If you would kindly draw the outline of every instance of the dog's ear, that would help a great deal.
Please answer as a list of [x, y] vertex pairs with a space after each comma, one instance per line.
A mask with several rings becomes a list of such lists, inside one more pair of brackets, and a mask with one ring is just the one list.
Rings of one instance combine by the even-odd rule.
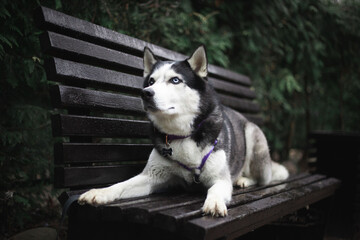
[[202, 44], [201, 46], [197, 48], [190, 58], [187, 59], [187, 61], [194, 72], [199, 76], [203, 78], [207, 77], [208, 73], [208, 65], [206, 51], [204, 46]]
[[146, 77], [151, 71], [153, 66], [157, 61], [154, 55], [148, 47], [145, 47], [144, 50], [143, 63], [144, 67], [143, 76]]

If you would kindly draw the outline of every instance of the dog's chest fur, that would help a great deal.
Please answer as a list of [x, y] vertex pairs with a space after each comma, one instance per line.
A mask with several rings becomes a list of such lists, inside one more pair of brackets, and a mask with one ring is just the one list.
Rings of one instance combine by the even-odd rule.
[[211, 150], [209, 149], [213, 146], [207, 146], [204, 148], [200, 147], [194, 140], [190, 138], [186, 138], [186, 139], [177, 140], [171, 141], [171, 142], [168, 147], [165, 143], [163, 147], [168, 149], [171, 148], [172, 150], [172, 155], [168, 157], [171, 160], [177, 161], [191, 168], [193, 168], [197, 167], [201, 164], [202, 158]]
[[[223, 149], [215, 148], [213, 144], [208, 144], [204, 147], [190, 137], [189, 138], [174, 140], [169, 144], [167, 145], [159, 139], [155, 145], [156, 150], [160, 153], [162, 148], [168, 149], [172, 148], [172, 155], [164, 157], [169, 165], [171, 163], [171, 172], [176, 176], [180, 177], [179, 182], [185, 181], [187, 183], [182, 186], [186, 188], [198, 186], [196, 183], [201, 182], [200, 186], [207, 186], [209, 183], [209, 176], [223, 174], [223, 169], [228, 169], [225, 154]], [[199, 178], [197, 181], [195, 175], [195, 169], [199, 167], [207, 154], [209, 154], [205, 164], [199, 171]]]

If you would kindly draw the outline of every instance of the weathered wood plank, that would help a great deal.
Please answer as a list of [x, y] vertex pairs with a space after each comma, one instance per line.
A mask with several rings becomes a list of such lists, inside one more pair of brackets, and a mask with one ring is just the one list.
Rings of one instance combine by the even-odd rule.
[[[165, 229], [169, 231], [175, 231], [182, 227], [185, 222], [191, 219], [202, 216], [201, 208], [205, 199], [203, 198], [196, 202], [194, 198], [188, 202], [184, 200], [184, 202], [180, 205], [173, 203], [166, 208], [162, 207], [159, 211], [157, 211], [148, 206], [142, 207], [150, 213], [153, 214], [152, 219], [154, 226]], [[273, 184], [267, 186], [247, 189], [235, 189], [233, 195], [232, 200], [228, 206], [229, 210], [233, 207], [237, 206], [269, 196], [294, 189], [320, 180], [325, 178], [325, 176], [319, 175], [310, 176], [308, 175], [298, 175], [287, 180], [281, 183]], [[143, 218], [146, 218], [144, 209], [141, 213], [143, 214]]]
[[[128, 52], [142, 57], [144, 47], [147, 46], [153, 51], [156, 56], [166, 59], [177, 60], [182, 60], [188, 57], [186, 56], [164, 48], [146, 42], [114, 31], [86, 21], [67, 15], [45, 7], [42, 7], [37, 10], [36, 17], [37, 15], [36, 21], [41, 29], [47, 29], [66, 34], [70, 36], [89, 41], [112, 48]], [[251, 85], [251, 81], [247, 76], [219, 67], [213, 65], [209, 65], [209, 70], [210, 74], [236, 82], [245, 85]]]
[[[120, 90], [128, 92], [133, 92], [139, 94], [143, 86], [143, 78], [139, 76], [123, 73], [116, 71], [71, 61], [58, 58], [51, 58], [46, 61], [47, 76], [49, 80], [62, 82], [71, 85], [76, 86], [80, 84], [84, 84], [87, 86], [101, 87], [107, 89], [116, 90]], [[218, 91], [242, 98], [253, 99], [256, 97], [255, 92], [247, 87], [232, 83], [227, 82], [210, 76], [209, 81], [214, 87]]]
[[[142, 198], [126, 199], [117, 201], [101, 208], [101, 215], [105, 220], [110, 218], [115, 221], [119, 221], [125, 219], [129, 221], [145, 224], [146, 223], [150, 223], [157, 227], [159, 227], [169, 231], [174, 227], [181, 227], [183, 220], [202, 216], [201, 207], [205, 199], [206, 192], [185, 192], [179, 189], [176, 191], [168, 191], [162, 194], [156, 194]], [[260, 191], [271, 194], [271, 191], [267, 192], [266, 189], [282, 185], [291, 184], [294, 188], [296, 180], [300, 185], [299, 180], [303, 179], [307, 179], [308, 182], [318, 180], [325, 177], [320, 175], [319, 176], [308, 179], [310, 174], [304, 173], [291, 177], [285, 181], [280, 183], [274, 183], [267, 186], [253, 187], [242, 189], [238, 188], [234, 189], [233, 196], [235, 198], [240, 198], [239, 202], [244, 200], [240, 197], [249, 194], [249, 198], [253, 197], [261, 198], [261, 195], [256, 195], [256, 192]], [[163, 212], [178, 212], [179, 218], [174, 222], [173, 218], [167, 215], [163, 219]], [[113, 216], [113, 211], [119, 212], [119, 216]]]
[[250, 121], [256, 124], [261, 127], [264, 123], [264, 120], [262, 116], [258, 114], [253, 114], [243, 113], [244, 117], [245, 117]]
[[243, 205], [230, 209], [226, 218], [214, 218], [206, 216], [188, 221], [185, 225], [184, 234], [191, 239], [218, 239], [216, 238], [227, 236], [231, 239], [240, 236], [245, 233], [253, 230], [265, 224], [313, 203], [332, 195], [338, 187], [340, 183], [337, 179], [330, 178], [295, 189], [274, 195]]
[[[50, 87], [52, 100], [54, 107], [63, 108], [87, 108], [93, 110], [100, 110], [106, 112], [130, 113], [140, 115], [145, 115], [142, 105], [142, 101], [140, 98], [106, 92], [59, 85], [53, 85]], [[249, 100], [232, 97], [220, 94], [220, 98], [223, 104], [238, 110], [243, 113], [255, 113], [259, 111], [259, 106]], [[260, 119], [250, 118], [251, 121], [256, 121]]]
[[107, 184], [111, 184], [122, 181], [126, 180], [140, 173], [144, 167], [144, 164], [130, 164], [128, 165], [103, 166], [81, 167], [55, 167], [55, 171], [54, 176], [55, 176], [54, 183], [56, 188], [85, 188], [88, 186], [97, 186]]
[[237, 97], [241, 97], [249, 99], [254, 99], [256, 96], [255, 92], [247, 87], [246, 87], [236, 84], [228, 82], [226, 82], [222, 80], [211, 77], [208, 78], [209, 81], [214, 87], [218, 92], [221, 92], [229, 94]]
[[242, 113], [257, 113], [261, 110], [260, 109], [259, 105], [249, 100], [237, 98], [236, 97], [228, 96], [223, 94], [219, 94], [219, 98], [221, 102], [221, 103]]
[[[167, 195], [162, 198], [155, 199], [149, 197], [148, 201], [140, 201], [132, 202], [131, 199], [124, 202], [110, 204], [106, 207], [113, 207], [120, 208], [123, 215], [126, 215], [126, 219], [135, 222], [145, 224], [152, 223], [156, 226], [161, 228], [165, 226], [167, 230], [174, 229], [178, 223], [177, 221], [182, 221], [182, 219], [178, 218], [174, 221], [174, 217], [162, 213], [169, 211], [170, 212], [174, 211], [186, 215], [186, 219], [202, 216], [201, 208], [206, 196], [206, 191], [202, 190], [185, 194], [177, 195]], [[306, 173], [293, 176], [292, 177], [280, 183], [274, 183], [268, 186], [254, 187], [243, 189], [238, 188], [234, 189], [233, 196], [234, 200], [231, 206], [238, 204], [239, 201], [243, 201], [242, 196], [247, 194], [251, 197], [254, 197], [252, 193], [252, 192], [263, 191], [266, 189], [266, 193], [271, 194], [270, 189], [267, 193], [267, 189], [281, 185], [292, 183], [294, 183], [290, 186], [294, 187], [305, 183], [303, 182], [315, 181], [325, 177], [320, 175], [319, 175], [303, 180], [304, 178], [311, 177]], [[260, 198], [264, 196], [258, 195], [255, 197]], [[238, 196], [240, 196], [240, 200], [238, 200]], [[248, 197], [246, 201], [250, 201]], [[292, 182], [298, 181], [296, 183]]]
[[[298, 180], [304, 178], [309, 177], [310, 173], [301, 173], [290, 177], [286, 180], [280, 183], [273, 183], [267, 186], [257, 186], [249, 187], [244, 189], [240, 188], [235, 188], [233, 194], [234, 195], [243, 194], [249, 192], [255, 191], [266, 188], [270, 186], [275, 186], [281, 184], [290, 182]], [[165, 193], [156, 194], [143, 198], [147, 200], [141, 201], [140, 204], [142, 204], [148, 202], [152, 202], [156, 199], [163, 201], [163, 200], [167, 200], [167, 198], [168, 194], [173, 195], [177, 195], [182, 197], [185, 196], [190, 196], [194, 198], [194, 193], [192, 192], [187, 191], [183, 189], [176, 189], [172, 190], [170, 189]], [[122, 208], [129, 205], [132, 207], [137, 207], [135, 206], [139, 203], [137, 198], [133, 199], [120, 200], [115, 202], [107, 205], [107, 206], [116, 207]], [[203, 199], [204, 195], [200, 192], [199, 200]], [[196, 191], [195, 195], [197, 195]]]
[[226, 69], [213, 65], [208, 65], [208, 70], [210, 74], [221, 78], [229, 80], [232, 82], [244, 85], [245, 86], [249, 86], [251, 85], [251, 81], [249, 77], [246, 76], [230, 70]]
[[128, 73], [136, 74], [141, 77], [143, 67], [142, 58], [138, 57], [112, 49], [108, 48], [84, 41], [63, 35], [52, 32], [44, 32], [40, 37], [40, 41], [43, 51], [48, 54], [59, 57], [90, 64], [92, 65], [110, 68]]
[[[98, 45], [52, 32], [46, 32], [41, 38], [42, 49], [48, 53], [59, 56], [63, 56], [66, 58], [70, 58], [77, 61], [81, 61], [102, 66], [110, 67], [124, 71], [129, 71], [141, 76], [143, 67], [142, 62], [142, 58], [134, 56]], [[243, 96], [249, 98], [254, 98], [255, 96], [254, 92], [238, 84], [216, 80], [214, 83], [223, 90], [233, 92], [234, 90]], [[211, 82], [216, 78], [210, 78]]]
[[109, 113], [123, 113], [135, 115], [145, 115], [142, 104], [142, 100], [138, 97], [124, 95], [112, 93], [86, 89], [59, 85], [51, 85], [50, 90], [53, 106], [56, 108], [85, 108], [91, 110], [96, 110]]
[[126, 120], [113, 118], [109, 118], [93, 117], [86, 116], [66, 115], [58, 114], [52, 116], [52, 127], [54, 136], [62, 136], [66, 137], [77, 136], [109, 137], [139, 138], [148, 138], [150, 129], [150, 124], [148, 121], [132, 120]]
[[114, 162], [133, 161], [143, 161], [147, 160], [153, 148], [153, 144], [131, 144], [99, 143], [58, 143], [54, 145], [54, 152], [55, 164], [91, 163]]
[[137, 76], [103, 68], [93, 66], [72, 61], [70, 61], [58, 58], [51, 58], [46, 60], [45, 64], [45, 68], [47, 73], [47, 78], [51, 81], [56, 81], [64, 83], [68, 85], [76, 86], [81, 85], [85, 85], [89, 87], [99, 87], [107, 89], [116, 90], [140, 94], [141, 90], [143, 86], [143, 77]]

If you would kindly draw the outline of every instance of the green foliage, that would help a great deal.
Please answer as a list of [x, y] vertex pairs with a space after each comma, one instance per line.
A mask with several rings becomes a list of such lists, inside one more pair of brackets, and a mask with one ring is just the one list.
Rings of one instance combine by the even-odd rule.
[[[204, 44], [207, 48], [209, 59], [212, 63], [227, 67], [229, 63], [227, 52], [232, 46], [232, 32], [226, 27], [220, 27], [216, 18], [220, 13], [215, 9], [207, 8], [198, 10], [194, 8], [193, 4], [190, 0], [180, 1], [150, 1], [142, 3], [135, 1], [125, 0], [127, 1], [98, 1], [93, 9], [76, 4], [69, 6], [64, 6], [64, 12], [73, 13], [79, 17], [128, 35], [134, 37], [163, 46], [178, 52], [189, 54], [199, 45]], [[76, 11], [80, 6], [81, 10]]]
[[359, 115], [357, 111], [360, 105], [357, 95], [359, 91], [359, 73], [356, 66], [359, 66], [359, 24], [359, 14], [360, 6], [358, 1], [290, 1], [277, 0], [271, 1], [232, 2], [220, 6], [222, 24], [230, 26], [236, 40], [232, 48], [238, 50], [230, 52], [231, 67], [250, 76], [253, 80], [258, 93], [258, 99], [267, 117], [264, 128], [273, 150], [278, 151], [286, 159], [288, 148], [293, 147], [304, 148], [307, 133], [313, 129], [359, 131]]
[[4, 231], [13, 231], [24, 226], [38, 213], [45, 200], [41, 198], [45, 183], [49, 184], [51, 175], [50, 173], [52, 144], [49, 115], [49, 99], [47, 91], [47, 83], [39, 46], [39, 30], [35, 27], [30, 9], [34, 8], [38, 5], [36, 1], [4, 1], [0, 13], [0, 71], [2, 78], [0, 82], [1, 113], [0, 122], [0, 193], [1, 237]]
[[[176, 2], [163, 0], [142, 2], [130, 1], [108, 1], [96, 2], [93, 9], [83, 8], [74, 15], [80, 17], [131, 36], [177, 51], [188, 54], [200, 44], [206, 45], [210, 63], [228, 67], [250, 76], [254, 82], [260, 104], [266, 117], [264, 128], [272, 149], [279, 152], [286, 159], [289, 147], [305, 148], [306, 135], [311, 129], [344, 130], [352, 131], [359, 130], [358, 121], [360, 116], [352, 109], [360, 104], [356, 97], [358, 89], [356, 64], [360, 59], [354, 55], [359, 49], [358, 15], [359, 3], [351, 0], [338, 2], [324, 0], [288, 1], [284, 0], [266, 1], [184, 1]], [[82, 5], [63, 6], [66, 13], [73, 14]], [[333, 66], [341, 60], [342, 64]]]
[[100, 0], [91, 2], [83, 0], [76, 1], [50, 0], [13, 1], [3, 0], [0, 12], [0, 71], [2, 78], [0, 82], [1, 113], [0, 122], [0, 181], [1, 223], [1, 231], [12, 231], [25, 226], [39, 214], [39, 209], [50, 208], [43, 205], [45, 196], [43, 192], [44, 186], [51, 179], [52, 159], [52, 138], [50, 133], [49, 112], [49, 98], [38, 37], [39, 33], [33, 22], [33, 9], [40, 4], [95, 23], [114, 30], [188, 55], [200, 44], [204, 44], [207, 49], [210, 63], [229, 68], [250, 76], [254, 83], [258, 95], [257, 100], [261, 105], [265, 118], [264, 128], [272, 151], [276, 151], [285, 159], [290, 148], [304, 148], [307, 132], [314, 129], [360, 131], [360, 100], [358, 96], [360, 91], [359, 71], [360, 61], [360, 2], [355, 0], [334, 1], [330, 0], [219, 1], [211, 0], [198, 1], [192, 0], [177, 1], [163, 0], [133, 1]]

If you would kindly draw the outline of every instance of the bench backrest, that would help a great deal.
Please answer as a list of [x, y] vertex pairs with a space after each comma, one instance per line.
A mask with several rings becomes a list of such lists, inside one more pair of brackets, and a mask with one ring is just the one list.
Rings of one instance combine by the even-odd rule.
[[[143, 82], [142, 74], [143, 68], [142, 58], [144, 46], [148, 46], [159, 59], [182, 60], [187, 56], [166, 49], [110, 30], [83, 20], [78, 19], [48, 8], [40, 7], [36, 13], [36, 19], [38, 26], [45, 32], [40, 36], [41, 48], [48, 55], [45, 65], [53, 107], [58, 109], [59, 113], [52, 116], [52, 128], [54, 137], [61, 137], [54, 147], [55, 166], [55, 186], [61, 188], [79, 189], [99, 185], [105, 185], [124, 180], [136, 174], [141, 171], [152, 148], [151, 143], [147, 138], [149, 129], [149, 123], [142, 108], [141, 100], [139, 96]], [[258, 115], [259, 109], [258, 105], [253, 102], [255, 95], [254, 91], [250, 89], [252, 83], [248, 77], [213, 65], [209, 65], [209, 79], [219, 94], [222, 103], [244, 114], [250, 120], [260, 124], [261, 119]]]

